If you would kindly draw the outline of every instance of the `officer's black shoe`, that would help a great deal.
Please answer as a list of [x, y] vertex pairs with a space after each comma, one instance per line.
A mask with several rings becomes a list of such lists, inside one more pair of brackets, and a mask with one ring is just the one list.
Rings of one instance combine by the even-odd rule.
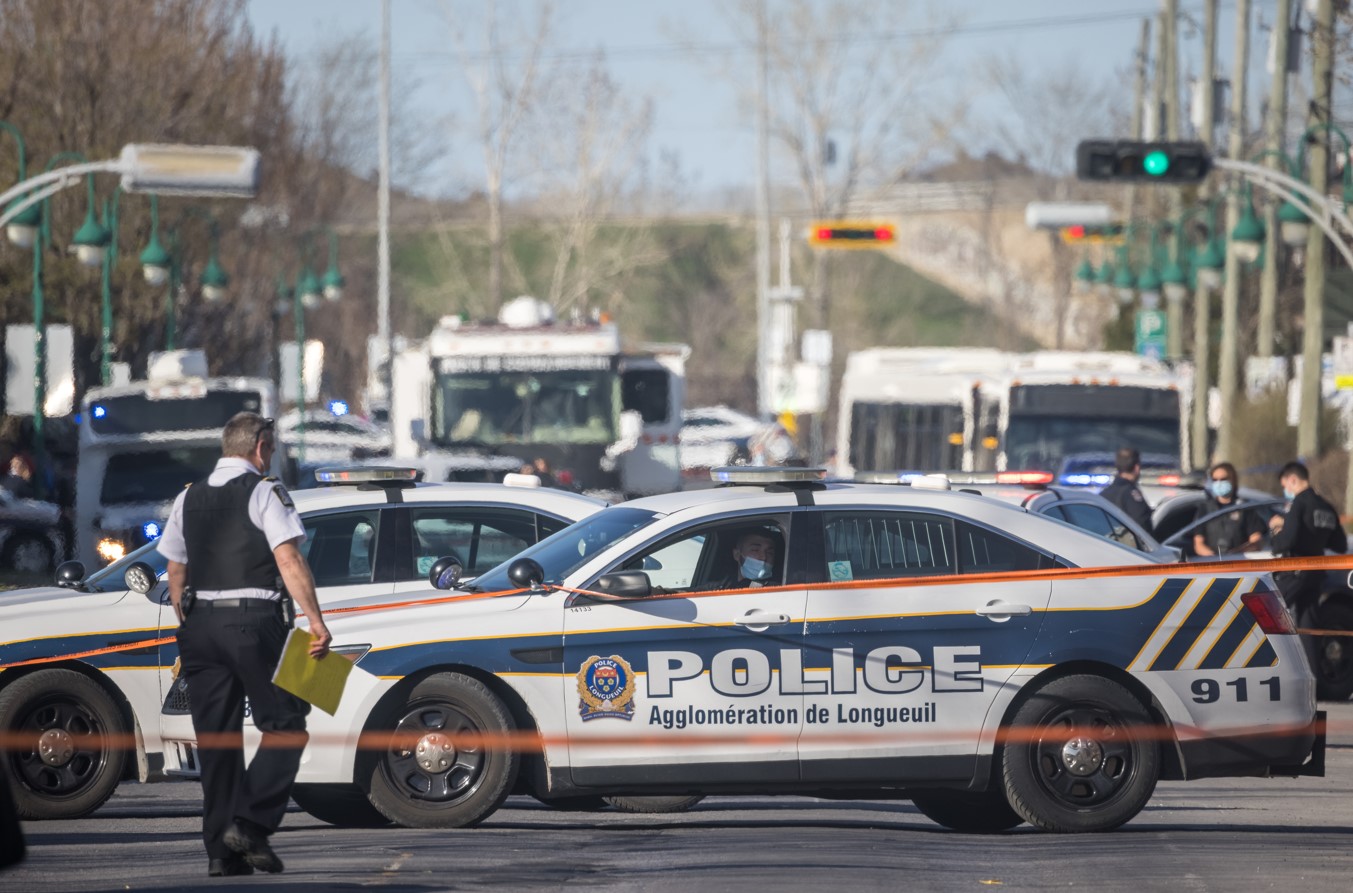
[[254, 868], [237, 855], [222, 859], [210, 859], [209, 864], [208, 876], [212, 877], [250, 875], [254, 874]]
[[237, 821], [230, 826], [223, 835], [223, 843], [251, 867], [269, 873], [279, 873], [283, 871], [283, 863], [267, 842], [266, 836], [244, 825]]

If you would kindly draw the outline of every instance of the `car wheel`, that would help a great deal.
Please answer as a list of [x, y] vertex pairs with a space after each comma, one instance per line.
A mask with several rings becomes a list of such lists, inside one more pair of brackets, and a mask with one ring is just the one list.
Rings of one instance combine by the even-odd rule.
[[0, 763], [12, 789], [17, 815], [24, 819], [67, 819], [83, 817], [95, 811], [112, 795], [122, 776], [127, 754], [118, 740], [126, 734], [121, 714], [107, 692], [97, 682], [71, 670], [42, 670], [18, 679], [0, 692], [0, 728], [11, 734], [11, 748], [0, 751]]
[[5, 545], [3, 556], [4, 565], [13, 570], [30, 574], [42, 574], [51, 572], [54, 568], [55, 553], [52, 545], [43, 538], [29, 534], [19, 534], [10, 538]]
[[999, 764], [1009, 805], [1028, 822], [1043, 829], [1061, 832], [1094, 832], [1114, 829], [1135, 817], [1146, 804], [1159, 778], [1159, 747], [1151, 733], [1151, 720], [1143, 704], [1120, 684], [1099, 676], [1077, 675], [1058, 678], [1039, 688], [1019, 706], [1007, 731], [1007, 742], [1001, 747]]
[[671, 796], [608, 796], [603, 799], [612, 806], [621, 811], [631, 813], [648, 813], [652, 814], [685, 812], [704, 799], [703, 795], [673, 795]]
[[385, 728], [394, 734], [377, 757], [370, 779], [370, 797], [374, 807], [393, 822], [406, 827], [464, 827], [477, 824], [498, 808], [510, 792], [518, 771], [518, 754], [513, 750], [484, 745], [482, 740], [457, 740], [462, 736], [501, 736], [515, 730], [509, 712], [499, 699], [479, 680], [455, 672], [431, 676], [416, 685], [389, 716]]
[[391, 822], [373, 806], [367, 796], [355, 786], [331, 784], [295, 784], [292, 790], [291, 797], [302, 810], [314, 818], [337, 827], [354, 828], [370, 828], [389, 826]]
[[[1317, 685], [1317, 696], [1320, 700], [1347, 701], [1353, 694], [1353, 637], [1345, 636], [1315, 637], [1311, 651], [1314, 657], [1312, 670], [1315, 676]], [[1321, 629], [1353, 631], [1353, 606], [1337, 595], [1321, 605], [1316, 612], [1316, 622]]]
[[1023, 823], [1025, 819], [1012, 809], [1003, 792], [996, 789], [983, 792], [940, 790], [915, 793], [912, 798], [913, 803], [923, 815], [940, 825], [952, 830], [967, 833], [997, 833], [1011, 829]]
[[585, 795], [575, 796], [549, 797], [534, 795], [538, 801], [557, 810], [564, 811], [591, 812], [603, 810], [609, 805], [606, 798], [599, 796]]

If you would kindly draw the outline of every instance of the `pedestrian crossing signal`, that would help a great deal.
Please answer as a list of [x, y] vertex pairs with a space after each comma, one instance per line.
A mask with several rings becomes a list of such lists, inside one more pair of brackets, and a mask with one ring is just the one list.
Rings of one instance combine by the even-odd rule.
[[813, 223], [809, 230], [809, 243], [815, 247], [837, 249], [868, 249], [892, 246], [896, 241], [896, 230], [891, 224], [854, 221], [823, 221]]
[[1211, 156], [1203, 142], [1163, 142], [1120, 140], [1087, 140], [1077, 146], [1077, 175], [1082, 180], [1152, 182], [1178, 184], [1201, 182], [1211, 170]]

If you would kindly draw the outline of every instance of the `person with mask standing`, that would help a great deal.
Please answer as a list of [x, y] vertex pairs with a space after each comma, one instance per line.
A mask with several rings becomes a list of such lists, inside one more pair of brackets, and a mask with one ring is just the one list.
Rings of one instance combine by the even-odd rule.
[[[1269, 522], [1272, 533], [1272, 550], [1275, 556], [1308, 557], [1323, 556], [1327, 550], [1339, 553], [1347, 553], [1347, 538], [1334, 507], [1310, 486], [1309, 473], [1305, 465], [1299, 462], [1290, 462], [1280, 471], [1280, 483], [1290, 504], [1286, 514], [1275, 514]], [[1318, 570], [1305, 570], [1298, 572], [1275, 574], [1275, 579], [1295, 614], [1299, 627], [1308, 628], [1314, 626], [1314, 612], [1319, 602], [1323, 572]]]
[[1238, 498], [1238, 473], [1230, 462], [1219, 462], [1209, 470], [1208, 498], [1204, 500], [1195, 517], [1195, 522], [1228, 508], [1233, 510], [1212, 518], [1193, 538], [1194, 552], [1200, 556], [1218, 556], [1245, 552], [1258, 545], [1263, 538], [1264, 526], [1256, 514], [1241, 510]]
[[1153, 527], [1150, 508], [1146, 502], [1138, 483], [1141, 471], [1140, 453], [1137, 449], [1130, 447], [1122, 447], [1117, 452], [1115, 459], [1116, 476], [1112, 482], [1101, 491], [1100, 495], [1121, 509], [1148, 534], [1152, 533]]

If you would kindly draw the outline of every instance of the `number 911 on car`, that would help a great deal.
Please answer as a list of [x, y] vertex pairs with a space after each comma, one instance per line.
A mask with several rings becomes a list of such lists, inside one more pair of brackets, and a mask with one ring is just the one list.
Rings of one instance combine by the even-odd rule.
[[[1023, 823], [1063, 832], [1110, 830], [1144, 808], [1158, 781], [1223, 776], [1323, 774], [1323, 743], [1312, 679], [1286, 607], [1254, 565], [1152, 565], [1139, 553], [1056, 520], [969, 493], [824, 482], [809, 469], [720, 470], [727, 487], [644, 498], [604, 509], [542, 541], [458, 591], [413, 607], [379, 606], [326, 619], [336, 643], [359, 656], [336, 716], [314, 713], [297, 789], [302, 806], [325, 821], [450, 827], [477, 824], [514, 791], [563, 805], [598, 801], [685, 803], [724, 793], [796, 793], [839, 798], [907, 798], [944, 827], [997, 832]], [[183, 717], [163, 717], [166, 739], [191, 739]]]

